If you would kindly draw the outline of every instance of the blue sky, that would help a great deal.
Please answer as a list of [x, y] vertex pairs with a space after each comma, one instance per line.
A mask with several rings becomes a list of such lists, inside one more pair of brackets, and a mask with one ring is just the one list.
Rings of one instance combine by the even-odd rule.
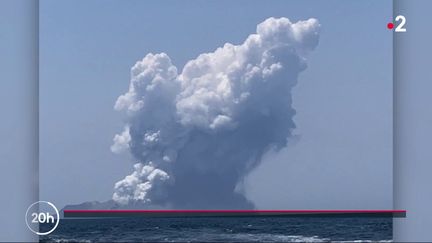
[[[150, 52], [166, 52], [179, 68], [200, 53], [212, 51], [227, 42], [238, 44], [255, 31], [256, 25], [271, 16], [287, 17], [293, 21], [314, 17], [320, 21], [322, 28], [319, 47], [308, 58], [308, 69], [300, 75], [299, 84], [294, 90], [294, 107], [297, 111], [296, 122], [300, 139], [278, 155], [267, 156], [263, 167], [257, 169], [246, 179], [248, 187], [247, 195], [263, 208], [392, 208], [392, 34], [384, 28], [391, 18], [392, 10], [391, 1], [275, 1], [270, 4], [266, 1], [97, 1], [59, 1], [43, 0], [40, 4], [40, 180], [40, 196], [60, 206], [91, 200], [105, 200], [111, 197], [114, 183], [130, 172], [133, 160], [129, 155], [114, 155], [109, 150], [114, 135], [122, 130], [124, 116], [113, 110], [114, 100], [128, 89], [131, 66]], [[63, 175], [55, 178], [48, 175]]]

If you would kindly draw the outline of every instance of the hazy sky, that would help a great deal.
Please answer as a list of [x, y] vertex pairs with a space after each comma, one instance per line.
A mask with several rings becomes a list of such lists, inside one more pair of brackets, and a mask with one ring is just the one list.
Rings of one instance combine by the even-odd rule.
[[260, 208], [294, 209], [299, 208], [341, 209], [346, 208], [392, 208], [392, 33], [384, 28], [392, 15], [391, 1], [274, 1], [270, 4], [266, 1], [184, 1], [178, 2], [144, 1], [53, 1], [42, 0], [40, 7], [40, 198], [53, 202], [58, 206], [92, 200], [106, 200], [111, 198], [114, 183], [130, 173], [133, 160], [128, 154], [116, 155], [110, 151], [113, 136], [122, 130], [124, 116], [113, 109], [117, 97], [128, 89], [131, 67], [148, 53], [167, 52], [176, 66], [181, 67], [189, 60], [201, 53], [211, 51], [227, 42], [238, 44], [255, 31], [256, 25], [269, 17], [287, 17], [293, 21], [315, 17], [322, 25], [319, 47], [308, 57], [308, 68], [300, 74], [299, 83], [293, 92], [298, 138], [279, 154], [266, 156], [262, 166], [256, 169], [246, 180], [247, 195]]

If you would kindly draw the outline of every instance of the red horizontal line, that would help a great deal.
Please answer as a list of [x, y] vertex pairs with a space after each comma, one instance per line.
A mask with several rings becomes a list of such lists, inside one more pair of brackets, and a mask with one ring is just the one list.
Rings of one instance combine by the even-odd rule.
[[406, 213], [406, 210], [64, 210], [64, 213]]

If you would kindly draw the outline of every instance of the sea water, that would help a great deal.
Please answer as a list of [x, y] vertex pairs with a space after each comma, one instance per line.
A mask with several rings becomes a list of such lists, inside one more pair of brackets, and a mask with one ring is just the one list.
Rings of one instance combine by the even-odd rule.
[[[117, 241], [124, 242], [220, 242], [318, 242], [341, 241], [362, 241], [367, 242], [392, 241], [392, 217], [379, 218], [373, 217], [354, 217], [350, 218], [330, 217], [210, 217], [192, 217], [154, 218], [138, 217], [136, 218], [106, 218], [84, 219], [62, 219], [57, 229], [48, 236], [41, 236], [41, 242], [113, 242]], [[41, 226], [42, 230], [46, 226]]]

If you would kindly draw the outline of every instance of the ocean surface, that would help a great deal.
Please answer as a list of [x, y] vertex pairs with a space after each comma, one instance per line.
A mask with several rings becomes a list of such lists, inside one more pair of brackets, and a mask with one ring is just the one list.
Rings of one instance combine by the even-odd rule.
[[[392, 217], [386, 217], [381, 218], [367, 217], [340, 218], [336, 217], [214, 217], [156, 218], [142, 218], [62, 219], [57, 229], [49, 235], [40, 237], [40, 242], [125, 242], [129, 241], [134, 242], [318, 242], [341, 241], [362, 241], [367, 242], [392, 241]], [[47, 225], [41, 225], [41, 231]]]

